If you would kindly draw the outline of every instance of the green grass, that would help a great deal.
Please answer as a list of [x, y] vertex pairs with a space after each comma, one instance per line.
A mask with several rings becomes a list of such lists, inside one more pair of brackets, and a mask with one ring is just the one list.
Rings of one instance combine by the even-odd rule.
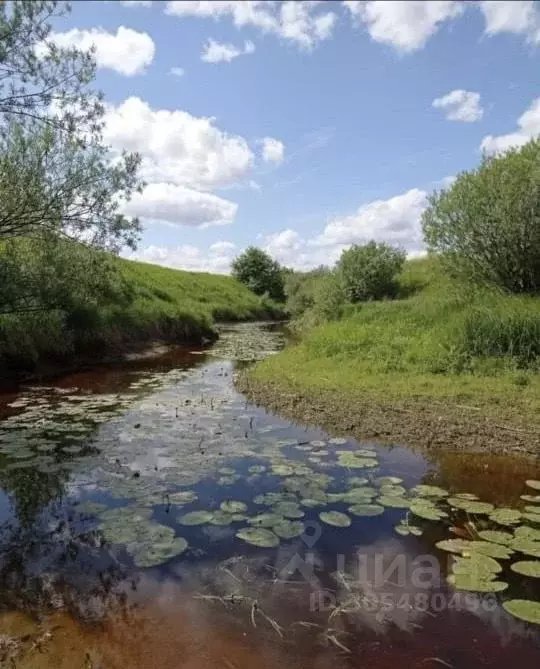
[[442, 274], [435, 259], [407, 261], [400, 279], [401, 299], [350, 306], [343, 319], [316, 327], [304, 334], [301, 343], [259, 364], [251, 373], [252, 380], [304, 391], [339, 390], [346, 395], [364, 394], [382, 401], [409, 401], [426, 403], [433, 399], [480, 405], [493, 415], [508, 410], [515, 414], [521, 411], [531, 416], [540, 414], [540, 376], [537, 372], [540, 358], [540, 298], [514, 296], [473, 288], [450, 280]]
[[119, 259], [119, 271], [124, 282], [123, 299], [119, 297], [105, 307], [76, 309], [69, 313], [55, 311], [29, 315], [0, 317], [0, 371], [9, 376], [25, 372], [31, 373], [44, 365], [70, 364], [79, 358], [90, 359], [119, 354], [133, 347], [157, 340], [179, 343], [197, 343], [215, 336], [215, 322], [238, 321], [282, 317], [284, 311], [279, 305], [258, 296], [229, 276], [174, 270], [150, 264]]

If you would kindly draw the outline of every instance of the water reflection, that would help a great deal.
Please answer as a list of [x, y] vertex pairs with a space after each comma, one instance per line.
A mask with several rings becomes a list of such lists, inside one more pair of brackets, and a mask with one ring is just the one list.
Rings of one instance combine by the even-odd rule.
[[[449, 556], [433, 547], [438, 540], [448, 538], [449, 524], [417, 520], [422, 536], [399, 537], [393, 528], [409, 515], [405, 509], [388, 507], [373, 517], [351, 515], [346, 491], [356, 490], [359, 506], [379, 500], [380, 476], [397, 477], [407, 491], [421, 481], [457, 492], [469, 492], [496, 504], [519, 505], [525, 478], [540, 478], [540, 466], [523, 460], [433, 452], [425, 456], [399, 446], [376, 447], [330, 438], [319, 430], [291, 424], [250, 405], [233, 389], [232, 376], [256, 348], [258, 358], [283, 345], [278, 333], [244, 326], [227, 330], [212, 354], [166, 352], [159, 360], [138, 359], [126, 366], [71, 375], [46, 388], [30, 387], [6, 398], [0, 432], [1, 537], [0, 546], [1, 632], [20, 642], [0, 648], [0, 658], [16, 658], [17, 666], [48, 667], [253, 667], [254, 652], [261, 667], [394, 666], [398, 660], [405, 666], [506, 667], [513, 656], [525, 667], [540, 659], [535, 631], [509, 617], [501, 608], [497, 596], [454, 592], [447, 584]], [[236, 532], [247, 524], [273, 534], [276, 520], [265, 522], [278, 508], [304, 527], [302, 535], [281, 541], [277, 549], [268, 550], [239, 541]], [[537, 584], [506, 574], [515, 596], [538, 598]], [[318, 514], [328, 507], [351, 517], [348, 528], [323, 524]], [[186, 524], [185, 518], [202, 511], [211, 515], [205, 524]], [[37, 626], [13, 611], [28, 611], [42, 620]], [[222, 511], [227, 500], [237, 501], [240, 513]], [[464, 525], [466, 517], [452, 513], [452, 521]], [[180, 551], [180, 536], [190, 548]], [[397, 494], [391, 483], [386, 496]]]

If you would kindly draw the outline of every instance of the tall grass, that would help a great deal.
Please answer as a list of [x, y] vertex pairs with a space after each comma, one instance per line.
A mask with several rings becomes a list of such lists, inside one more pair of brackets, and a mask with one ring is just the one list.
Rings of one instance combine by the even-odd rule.
[[254, 320], [259, 318], [280, 317], [284, 314], [279, 305], [259, 297], [231, 277], [206, 273], [179, 271], [149, 264], [119, 259], [118, 268], [125, 285], [122, 299], [105, 306], [75, 309], [69, 312], [53, 311], [33, 314], [5, 316], [0, 317], [0, 369], [5, 375], [16, 374], [22, 371], [31, 372], [43, 362], [52, 364], [70, 362], [77, 358], [89, 359], [119, 354], [127, 348], [153, 340], [173, 342], [197, 343], [215, 337], [214, 323], [220, 321]]

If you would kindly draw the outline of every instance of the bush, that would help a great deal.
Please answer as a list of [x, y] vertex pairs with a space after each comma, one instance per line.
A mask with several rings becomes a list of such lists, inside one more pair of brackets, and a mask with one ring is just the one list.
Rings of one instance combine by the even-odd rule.
[[254, 247], [250, 247], [236, 258], [232, 264], [232, 276], [245, 285], [251, 290], [258, 295], [268, 295], [270, 298], [281, 301], [285, 299], [283, 274], [280, 265], [261, 249]]
[[537, 293], [540, 289], [540, 140], [533, 140], [521, 147], [507, 151], [504, 155], [484, 156], [480, 165], [476, 170], [461, 173], [450, 189], [437, 192], [430, 196], [428, 209], [423, 213], [422, 224], [426, 243], [431, 250], [440, 253], [443, 261], [452, 274], [460, 274], [477, 283], [494, 285], [515, 293]]
[[402, 269], [405, 259], [405, 252], [383, 243], [377, 243], [372, 241], [364, 245], [355, 245], [343, 252], [337, 266], [338, 275], [341, 282], [346, 299], [353, 303], [361, 301], [377, 300], [387, 297], [394, 297], [397, 292], [397, 275]]
[[330, 273], [329, 269], [325, 267], [320, 267], [308, 272], [304, 272], [288, 271], [285, 277], [284, 290], [286, 298], [286, 307], [289, 314], [294, 318], [298, 318], [315, 305], [316, 295], [320, 285]]

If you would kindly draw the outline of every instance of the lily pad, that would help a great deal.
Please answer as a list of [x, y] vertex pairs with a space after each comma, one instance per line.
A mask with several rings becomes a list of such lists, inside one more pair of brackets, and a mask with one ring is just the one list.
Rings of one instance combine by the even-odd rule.
[[75, 508], [77, 512], [81, 514], [90, 516], [97, 515], [103, 512], [107, 508], [106, 505], [90, 501], [86, 501], [77, 504]]
[[376, 504], [356, 504], [348, 507], [348, 512], [355, 516], [366, 517], [371, 517], [381, 515], [384, 511], [384, 507], [380, 505]]
[[540, 578], [540, 561], [520, 561], [512, 564], [510, 568], [516, 573], [534, 578]]
[[393, 485], [397, 485], [402, 483], [403, 479], [398, 477], [392, 476], [382, 476], [374, 479], [374, 484], [378, 486]]
[[528, 480], [525, 482], [527, 486], [535, 490], [539, 490], [540, 492], [540, 480]]
[[277, 464], [272, 467], [271, 473], [277, 476], [291, 476], [296, 472], [292, 466], [284, 464]]
[[343, 527], [347, 527], [351, 525], [351, 520], [346, 514], [336, 511], [329, 511], [327, 512], [322, 512], [318, 515], [322, 522], [334, 526]]
[[534, 504], [540, 504], [540, 495], [531, 495], [525, 494], [527, 495], [521, 495], [520, 498], [525, 501], [530, 502]]
[[229, 485], [233, 485], [237, 480], [241, 478], [239, 475], [234, 475], [229, 476], [222, 476], [217, 480], [217, 484], [222, 486]]
[[225, 526], [230, 525], [233, 521], [233, 514], [228, 513], [220, 509], [212, 512], [212, 516], [209, 522], [211, 525], [220, 526]]
[[188, 549], [188, 543], [183, 537], [177, 537], [168, 542], [159, 542], [137, 548], [134, 553], [134, 559], [135, 565], [141, 568], [147, 568], [157, 566], [165, 563], [171, 559], [180, 555]]
[[389, 496], [393, 497], [405, 495], [407, 491], [403, 486], [397, 485], [385, 485], [380, 487], [380, 494], [383, 496]]
[[466, 551], [470, 550], [471, 541], [458, 538], [453, 539], [449, 539], [440, 541], [435, 544], [437, 548], [444, 551], [457, 554], [460, 554]]
[[514, 539], [514, 536], [508, 532], [492, 530], [483, 530], [479, 532], [480, 538], [486, 541], [503, 545], [510, 545]]
[[253, 528], [243, 528], [237, 531], [236, 536], [247, 543], [260, 547], [270, 548], [277, 547], [280, 542], [279, 537], [273, 532], [271, 530], [258, 527], [257, 528], [251, 527]]
[[493, 512], [495, 508], [494, 505], [488, 503], [463, 499], [456, 497], [450, 497], [447, 501], [451, 506], [465, 511], [469, 513], [482, 515], [483, 514], [489, 514]]
[[540, 524], [540, 513], [522, 513], [522, 518], [531, 522]]
[[420, 484], [415, 486], [411, 489], [411, 493], [419, 496], [424, 497], [443, 498], [448, 496], [449, 492], [441, 487], [422, 484]]
[[179, 504], [179, 505], [192, 503], [198, 499], [198, 495], [192, 491], [180, 491], [168, 495], [169, 502], [172, 504]]
[[273, 532], [279, 537], [283, 539], [292, 539], [301, 536], [305, 530], [304, 524], [300, 521], [284, 519], [272, 527]]
[[399, 536], [407, 536], [411, 535], [416, 536], [422, 536], [423, 532], [422, 528], [412, 525], [402, 523], [395, 526], [394, 529]]
[[266, 471], [266, 467], [262, 465], [253, 465], [248, 468], [248, 472], [251, 474], [260, 474]]
[[344, 438], [340, 437], [335, 437], [330, 439], [329, 439], [328, 443], [334, 445], [342, 445], [346, 444], [348, 440]]
[[282, 501], [284, 502], [279, 502], [274, 505], [272, 510], [276, 513], [286, 518], [292, 519], [296, 519], [303, 518], [305, 514], [300, 508], [296, 502], [292, 502]]
[[468, 575], [485, 580], [494, 579], [496, 575], [502, 571], [501, 565], [494, 559], [489, 556], [484, 555], [480, 553], [472, 553], [469, 557], [464, 557], [456, 558], [452, 565], [452, 572], [455, 574]]
[[411, 501], [399, 496], [382, 495], [376, 499], [378, 503], [385, 507], [401, 509], [407, 509], [411, 506]]
[[319, 506], [324, 506], [327, 502], [309, 498], [304, 498], [300, 500], [300, 504], [308, 508], [315, 508]]
[[480, 592], [484, 593], [493, 592], [500, 592], [506, 590], [508, 586], [507, 583], [500, 581], [483, 579], [469, 574], [451, 574], [447, 579], [450, 584], [455, 588], [459, 590], [464, 590], [474, 592]]
[[183, 525], [192, 526], [202, 525], [208, 523], [210, 523], [213, 517], [213, 513], [211, 511], [203, 510], [193, 511], [183, 515], [178, 518], [178, 522]]
[[476, 494], [470, 493], [458, 493], [453, 496], [460, 499], [468, 500], [471, 501], [478, 500], [478, 496]]
[[222, 474], [223, 475], [234, 475], [236, 474], [236, 470], [232, 468], [228, 467], [223, 467], [219, 469], [218, 468], [218, 473]]
[[366, 486], [365, 487], [353, 488], [342, 494], [340, 496], [341, 501], [353, 504], [357, 502], [362, 503], [371, 500], [376, 493], [376, 489]]
[[510, 545], [511, 545], [511, 548], [524, 554], [533, 557], [540, 558], [540, 541], [534, 541], [529, 539], [525, 539], [515, 538]]
[[262, 527], [269, 528], [283, 520], [283, 516], [277, 513], [271, 513], [270, 512], [266, 513], [260, 514], [254, 517], [248, 518], [248, 523], [257, 527]]
[[540, 602], [528, 600], [515, 599], [505, 601], [502, 605], [505, 610], [513, 616], [521, 620], [535, 624], [540, 625]]
[[247, 509], [247, 505], [243, 502], [232, 500], [226, 500], [220, 504], [220, 508], [225, 512], [233, 514], [238, 513], [244, 513]]
[[511, 526], [517, 524], [521, 522], [521, 512], [514, 509], [508, 508], [498, 508], [489, 514], [489, 519], [501, 525], [507, 526]]
[[415, 515], [423, 519], [436, 521], [441, 519], [447, 517], [447, 513], [441, 510], [427, 500], [416, 500], [411, 502], [410, 507], [410, 511]]
[[[347, 484], [352, 487], [357, 487], [366, 485], [369, 481], [369, 479], [365, 477], [357, 476], [353, 476], [347, 479]], [[377, 478], [374, 483], [377, 485]], [[387, 477], [390, 478], [394, 478], [392, 477]]]
[[462, 554], [466, 555], [470, 552], [478, 552], [496, 559], [508, 559], [513, 552], [513, 549], [503, 545], [482, 541], [471, 541], [469, 545], [469, 549]]
[[540, 530], [539, 530], [523, 525], [515, 529], [514, 533], [515, 539], [527, 539], [531, 541], [540, 541]]

